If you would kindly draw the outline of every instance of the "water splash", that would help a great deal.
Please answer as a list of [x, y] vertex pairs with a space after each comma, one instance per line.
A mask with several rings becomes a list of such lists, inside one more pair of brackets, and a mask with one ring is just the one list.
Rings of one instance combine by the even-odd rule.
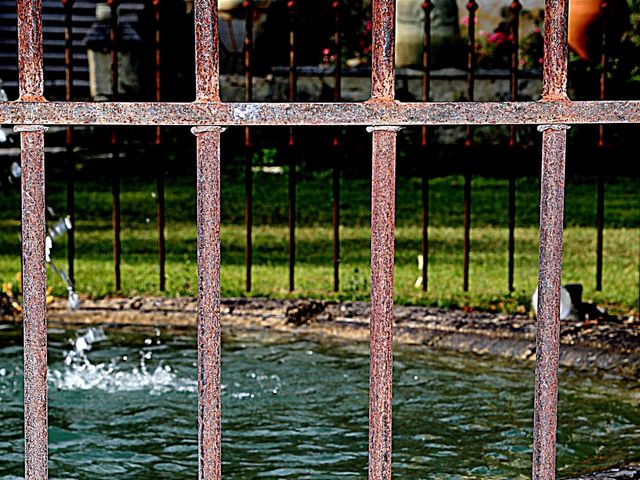
[[79, 331], [75, 339], [70, 339], [71, 350], [65, 352], [64, 369], [49, 369], [49, 382], [59, 390], [97, 390], [109, 393], [137, 391], [148, 391], [152, 394], [158, 394], [169, 391], [182, 391], [193, 392], [197, 391], [197, 384], [194, 380], [179, 378], [173, 370], [171, 366], [160, 363], [151, 370], [146, 363], [152, 359], [152, 352], [144, 349], [139, 351], [139, 362], [131, 367], [127, 356], [115, 357], [106, 362], [93, 363], [89, 357], [89, 353], [92, 349], [94, 344], [107, 341], [103, 328], [91, 328]]
[[68, 304], [70, 310], [76, 310], [80, 303], [79, 297], [75, 291], [73, 283], [64, 269], [60, 269], [56, 267], [51, 258], [51, 252], [53, 248], [53, 244], [54, 240], [64, 235], [73, 228], [69, 215], [64, 218], [60, 219], [52, 225], [45, 240], [45, 245], [46, 249], [45, 254], [46, 261], [50, 266], [53, 272], [57, 274], [63, 282], [67, 290], [68, 296]]
[[[54, 244], [54, 240], [64, 235], [73, 228], [70, 216], [66, 216], [57, 220], [48, 230], [48, 234], [45, 239], [45, 261], [49, 264], [51, 269], [63, 282], [67, 291], [69, 310], [75, 310], [79, 307], [80, 301], [79, 297], [75, 290], [73, 283], [65, 270], [57, 267], [52, 261], [51, 254]], [[17, 182], [21, 177], [22, 172], [20, 164], [13, 162], [10, 167], [10, 175], [8, 178], [10, 183]], [[55, 217], [55, 212], [52, 207], [47, 206], [47, 211], [51, 217]]]

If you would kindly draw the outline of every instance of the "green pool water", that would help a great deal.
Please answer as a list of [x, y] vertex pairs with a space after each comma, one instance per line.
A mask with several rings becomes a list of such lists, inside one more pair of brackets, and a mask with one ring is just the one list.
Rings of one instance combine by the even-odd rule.
[[[195, 339], [191, 335], [150, 331], [145, 334], [128, 334], [116, 329], [105, 328], [106, 339], [94, 343], [85, 357], [68, 355], [79, 332], [52, 330], [49, 336], [49, 360], [50, 478], [69, 479], [117, 478], [122, 479], [194, 479], [197, 471]], [[366, 479], [367, 462], [368, 374], [368, 345], [360, 344], [320, 343], [303, 338], [255, 334], [247, 337], [225, 337], [223, 341], [223, 477], [227, 479], [277, 478], [306, 479]], [[393, 476], [408, 479], [526, 479], [530, 473], [533, 375], [531, 365], [485, 358], [398, 347], [394, 357]], [[562, 370], [559, 415], [558, 471], [563, 478], [640, 458], [640, 390], [638, 383]], [[19, 478], [23, 475], [22, 364], [21, 331], [0, 325], [0, 480]]]

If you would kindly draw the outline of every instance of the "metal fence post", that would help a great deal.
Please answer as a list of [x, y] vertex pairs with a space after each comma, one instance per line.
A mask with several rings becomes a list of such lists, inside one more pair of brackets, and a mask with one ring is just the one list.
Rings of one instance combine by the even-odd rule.
[[[471, 186], [472, 178], [469, 163], [469, 154], [465, 155], [464, 178], [464, 230], [463, 253], [463, 291], [467, 292], [469, 288], [470, 244], [471, 212], [471, 203], [472, 199]], [[475, 0], [469, 0], [466, 6], [468, 13], [467, 72], [467, 96], [469, 101], [474, 101], [476, 58], [476, 50], [475, 46], [476, 32], [475, 24], [478, 5]], [[468, 125], [466, 135], [465, 146], [469, 148], [473, 146], [473, 127]]]
[[[332, 143], [334, 150], [334, 157], [332, 169], [332, 216], [333, 238], [333, 290], [338, 293], [340, 282], [340, 174], [341, 150], [339, 134], [339, 130], [337, 130]], [[332, 5], [335, 15], [335, 30], [334, 49], [335, 47], [334, 94], [333, 99], [336, 103], [341, 101], [342, 95], [342, 26], [341, 18], [342, 14], [342, 4], [341, 0], [333, 0]]]
[[[536, 336], [536, 357], [534, 403], [533, 456], [532, 480], [551, 480], [555, 479], [559, 348], [561, 275], [562, 271], [562, 252], [564, 209], [566, 143], [568, 125], [540, 125], [537, 129], [543, 133], [540, 211], [540, 248], [538, 312]], [[545, 36], [543, 82], [543, 101], [567, 101], [567, 69], [568, 53], [567, 38], [568, 0], [545, 0]]]
[[[248, 293], [252, 288], [252, 270], [253, 248], [252, 236], [253, 222], [253, 153], [254, 151], [250, 127], [245, 127], [245, 225], [246, 235], [245, 258], [245, 288]], [[254, 7], [253, 0], [246, 0], [244, 4], [246, 11], [244, 51], [245, 100], [248, 102], [253, 102], [253, 39]]]
[[[191, 129], [197, 138], [197, 213], [198, 235], [197, 245], [198, 281], [198, 313], [197, 317], [198, 359], [198, 454], [199, 458], [198, 479], [203, 480], [219, 480], [221, 476], [221, 409], [220, 358], [221, 352], [220, 305], [220, 137], [224, 127], [206, 126]], [[196, 84], [196, 103], [219, 103], [219, 56], [218, 9], [217, 0], [195, 0]]]
[[[369, 411], [369, 480], [390, 480], [392, 467], [392, 370], [394, 266], [395, 208], [395, 174], [397, 126], [380, 126], [367, 129], [373, 134], [372, 156], [371, 235], [371, 307], [370, 330], [370, 388]], [[373, 0], [372, 76], [372, 97], [369, 102], [385, 105], [394, 103], [395, 85], [395, 0]]]
[[[516, 207], [516, 175], [511, 166], [509, 173], [508, 182], [508, 292], [514, 292], [515, 243]], [[511, 18], [510, 24], [512, 39], [512, 48], [510, 62], [510, 87], [511, 101], [517, 101], [518, 97], [519, 52], [519, 22], [522, 6], [519, 0], [515, 0], [511, 3], [510, 10]], [[510, 125], [509, 146], [514, 151], [517, 145], [517, 131], [515, 125]]]
[[[114, 280], [114, 287], [117, 292], [121, 290], [121, 219], [120, 196], [120, 159], [119, 140], [117, 131], [114, 127], [111, 132], [112, 168], [112, 213], [113, 235]], [[106, 0], [111, 9], [110, 31], [111, 51], [111, 69], [112, 101], [118, 101], [119, 91], [118, 28], [118, 8], [120, 0]]]
[[[165, 170], [166, 166], [165, 161], [164, 152], [161, 147], [162, 143], [162, 131], [160, 125], [155, 128], [155, 136], [154, 145], [157, 152], [158, 164], [156, 178], [156, 207], [158, 246], [159, 291], [163, 292], [166, 288], [166, 259], [165, 236], [165, 225], [166, 221], [165, 214]], [[160, 0], [152, 0], [153, 12], [154, 34], [155, 100], [160, 103], [162, 97], [161, 58], [161, 23]]]
[[[38, 125], [21, 125], [14, 128], [16, 132], [20, 132], [22, 170], [21, 185], [22, 233], [22, 270], [24, 349], [24, 424], [25, 446], [25, 480], [46, 480], [48, 476], [47, 349], [46, 296], [45, 235], [46, 230], [45, 197], [44, 131], [48, 128]], [[18, 29], [20, 102], [44, 102], [43, 90], [42, 13], [42, 0], [24, 0], [17, 3]]]
[[[293, 127], [289, 127], [288, 156], [288, 190], [289, 212], [289, 289], [290, 293], [295, 290], [295, 274], [296, 252], [295, 232], [296, 222], [296, 175], [295, 140]], [[295, 102], [297, 95], [297, 69], [295, 40], [296, 36], [296, 4], [295, 0], [289, 0], [287, 3], [289, 14], [289, 102]]]
[[[429, 243], [428, 231], [429, 221], [429, 191], [428, 156], [427, 151], [429, 143], [429, 130], [426, 125], [421, 128], [421, 146], [422, 160], [423, 164], [421, 170], [422, 177], [421, 182], [422, 214], [422, 231], [421, 252], [423, 257], [422, 272], [422, 291], [426, 292], [428, 288]], [[427, 102], [431, 100], [430, 90], [431, 84], [431, 12], [435, 6], [431, 0], [425, 0], [422, 4], [424, 15], [423, 52], [423, 70], [422, 93], [422, 101]]]
[[[596, 237], [596, 291], [602, 291], [603, 259], [603, 235], [605, 219], [605, 180], [603, 162], [599, 162], [596, 185]], [[609, 6], [607, 2], [603, 0], [600, 4], [600, 8], [602, 13], [602, 34], [601, 45], [599, 99], [603, 101], [606, 97], [606, 91], [608, 68], [608, 64], [607, 37], [606, 33], [607, 25], [607, 17]], [[599, 125], [598, 134], [598, 146], [603, 158], [602, 152], [606, 152], [606, 147], [604, 131], [604, 125]]]
[[[72, 228], [67, 231], [67, 250], [68, 272], [69, 278], [73, 284], [75, 281], [75, 270], [74, 266], [75, 250], [75, 231], [76, 227], [75, 210], [75, 154], [73, 144], [73, 127], [69, 125], [66, 129], [65, 145], [66, 149], [66, 190], [67, 212]], [[62, 0], [65, 14], [65, 73], [66, 101], [73, 101], [74, 95], [73, 76], [74, 78], [73, 63], [73, 26], [72, 17], [74, 0]]]

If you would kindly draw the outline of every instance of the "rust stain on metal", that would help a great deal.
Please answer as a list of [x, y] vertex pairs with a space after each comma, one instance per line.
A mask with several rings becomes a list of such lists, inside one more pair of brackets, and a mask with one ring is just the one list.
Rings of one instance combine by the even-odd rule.
[[545, 0], [544, 48], [543, 79], [543, 100], [567, 100], [567, 73], [568, 51], [567, 35], [568, 25], [568, 0]]
[[372, 57], [372, 98], [381, 99], [393, 99], [395, 90], [395, 0], [373, 0], [372, 8], [373, 12]]
[[540, 207], [540, 243], [538, 313], [536, 336], [536, 358], [534, 403], [533, 480], [553, 480], [555, 476], [557, 415], [560, 293], [561, 285], [563, 228], [564, 212], [564, 196], [565, 166], [567, 127], [554, 127], [544, 126], [539, 128], [543, 133], [543, 146]]
[[21, 132], [22, 168], [22, 279], [24, 314], [24, 387], [25, 479], [30, 480], [47, 479], [48, 465], [47, 365], [46, 285], [45, 248], [45, 234], [46, 230], [45, 207], [44, 133], [47, 128], [39, 126], [17, 126], [14, 131]]
[[220, 309], [220, 139], [223, 127], [197, 127], [192, 129], [197, 138], [197, 222], [198, 304], [197, 327], [198, 349], [198, 431], [199, 479], [219, 480], [221, 475], [221, 413], [220, 357], [221, 342]]
[[219, 41], [218, 24], [218, 0], [196, 0], [194, 7], [195, 37], [196, 49], [196, 100], [200, 102], [219, 102], [219, 62], [218, 45]]
[[369, 130], [373, 132], [372, 173], [371, 302], [370, 336], [370, 392], [369, 415], [369, 480], [391, 480], [392, 444], [392, 370], [394, 262], [395, 213], [395, 183], [396, 129], [382, 127]]
[[42, 0], [23, 0], [17, 2], [18, 32], [18, 54], [20, 99], [24, 101], [44, 101], [43, 92], [44, 91], [42, 41]]

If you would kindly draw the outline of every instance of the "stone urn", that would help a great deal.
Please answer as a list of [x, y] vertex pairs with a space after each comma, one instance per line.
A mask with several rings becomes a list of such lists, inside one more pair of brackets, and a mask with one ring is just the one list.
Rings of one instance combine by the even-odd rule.
[[218, 0], [218, 10], [227, 12], [236, 10], [242, 8], [243, 2], [243, 0]]
[[[457, 4], [455, 0], [432, 0], [433, 8], [431, 15], [431, 63], [434, 68], [453, 67], [461, 66], [464, 61], [464, 47], [460, 34]], [[395, 61], [397, 67], [422, 67], [423, 61], [423, 44], [425, 12], [422, 6], [423, 0], [397, 0], [396, 37], [396, 54]]]
[[604, 10], [601, 6], [602, 0], [570, 0], [569, 4], [568, 39], [569, 45], [574, 52], [584, 60], [598, 61], [601, 54], [603, 27], [606, 23], [607, 42], [610, 47], [617, 44], [629, 21], [629, 12], [626, 0], [606, 0], [606, 6]]

